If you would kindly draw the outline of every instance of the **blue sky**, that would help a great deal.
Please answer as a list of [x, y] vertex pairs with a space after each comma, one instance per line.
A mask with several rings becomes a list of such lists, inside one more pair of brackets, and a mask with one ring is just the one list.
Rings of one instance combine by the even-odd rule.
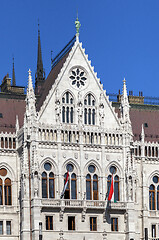
[[50, 59], [52, 50], [54, 56], [64, 47], [75, 34], [75, 29], [74, 22], [76, 18], [77, 7], [79, 14], [79, 19], [81, 23], [80, 35], [80, 39], [97, 73], [107, 92], [112, 93], [117, 93], [119, 89], [122, 89], [122, 81], [125, 76], [128, 90], [132, 90], [136, 96], [140, 90], [146, 96], [159, 96], [159, 4], [159, 0], [101, 0], [97, 1], [93, 0], [12, 0], [1, 0], [0, 11], [0, 82], [8, 72], [12, 77], [12, 57], [14, 53], [15, 63], [16, 80], [18, 85], [27, 85], [28, 72], [28, 68], [31, 68], [34, 79], [36, 69], [37, 53], [37, 25], [39, 17], [40, 25], [43, 62], [47, 76], [51, 67]]

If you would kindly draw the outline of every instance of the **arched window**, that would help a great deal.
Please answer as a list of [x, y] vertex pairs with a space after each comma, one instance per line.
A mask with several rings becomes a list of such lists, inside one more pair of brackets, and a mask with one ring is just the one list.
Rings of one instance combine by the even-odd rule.
[[48, 162], [46, 162], [43, 167], [44, 168], [44, 172], [42, 174], [42, 198], [55, 198], [55, 176], [53, 172], [52, 171], [52, 165]]
[[89, 174], [87, 174], [86, 179], [86, 198], [87, 200], [91, 200], [92, 198], [92, 192], [91, 189], [92, 191], [91, 186], [91, 175]]
[[159, 210], [159, 177], [156, 175], [152, 177], [151, 181], [152, 183], [149, 188], [149, 209], [152, 210], [157, 210], [155, 209]]
[[2, 179], [0, 179], [0, 205], [3, 205], [3, 188]]
[[73, 123], [74, 119], [73, 120], [74, 116], [73, 105], [74, 102], [73, 97], [71, 93], [67, 91], [63, 96], [62, 99], [62, 105], [63, 103], [62, 110], [62, 122], [65, 123]]
[[[74, 173], [70, 174], [72, 173], [69, 173], [69, 177], [68, 182], [64, 195], [64, 199], [77, 199], [77, 194], [76, 179], [77, 181], [76, 177], [76, 174]], [[64, 178], [64, 183], [65, 185], [67, 173], [65, 173]]]
[[109, 192], [110, 191], [111, 181], [111, 175], [109, 175], [107, 179], [107, 196]]
[[84, 100], [84, 123], [87, 124], [91, 125], [95, 125], [95, 99], [93, 95], [89, 93]]
[[98, 178], [97, 174], [95, 174], [96, 169], [94, 165], [89, 165], [88, 168], [89, 173], [86, 176], [86, 199], [89, 200], [98, 200]]
[[2, 204], [8, 205], [12, 205], [12, 184], [11, 179], [7, 176], [9, 175], [7, 170], [5, 168], [1, 168], [0, 171], [0, 176], [3, 178], [0, 178], [0, 205], [4, 205]]
[[76, 199], [77, 198], [76, 185], [76, 174], [72, 173], [71, 178], [71, 197], [72, 199]]
[[5, 193], [5, 205], [11, 205], [12, 204], [11, 199], [11, 180], [8, 178], [6, 178], [4, 182], [5, 183], [4, 187]]
[[118, 171], [116, 167], [115, 166], [111, 166], [109, 169], [109, 170], [111, 174], [111, 175], [108, 175], [107, 182], [107, 195], [109, 195], [109, 194], [111, 183], [112, 176], [113, 174], [114, 193], [114, 201], [117, 202], [115, 201], [120, 201], [120, 180], [118, 174], [117, 176]]
[[51, 172], [49, 175], [49, 198], [54, 198], [54, 174]]
[[47, 191], [48, 193], [47, 188], [48, 185], [47, 180], [47, 176], [46, 172], [43, 172], [42, 175], [42, 198], [47, 198], [48, 196]]
[[155, 187], [152, 183], [149, 188], [149, 204], [150, 210], [155, 210], [156, 208], [156, 204], [155, 203], [156, 199], [155, 192]]
[[114, 178], [114, 199], [115, 201], [119, 201], [120, 200], [119, 197], [119, 177], [116, 175]]
[[[70, 199], [70, 181], [68, 178], [68, 182], [64, 195], [64, 199]], [[67, 174], [68, 173], [65, 173], [64, 178], [64, 183], [65, 185]]]
[[95, 174], [94, 173], [93, 180], [93, 200], [98, 200], [98, 176]]

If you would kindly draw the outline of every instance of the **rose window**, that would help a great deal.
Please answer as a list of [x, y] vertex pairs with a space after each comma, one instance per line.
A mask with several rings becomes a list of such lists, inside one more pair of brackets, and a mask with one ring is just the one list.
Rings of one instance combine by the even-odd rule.
[[78, 88], [79, 89], [83, 87], [84, 85], [85, 87], [86, 81], [87, 80], [86, 73], [82, 70], [84, 69], [76, 68], [74, 69], [70, 72], [70, 77], [69, 77], [71, 81], [72, 86], [74, 86]]

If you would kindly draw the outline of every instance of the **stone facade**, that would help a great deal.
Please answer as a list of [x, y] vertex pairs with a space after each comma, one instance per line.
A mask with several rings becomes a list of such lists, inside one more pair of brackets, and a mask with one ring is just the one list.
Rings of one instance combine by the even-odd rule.
[[[31, 71], [29, 69], [28, 86], [26, 100], [26, 108], [23, 127], [19, 126], [18, 115], [16, 121], [16, 133], [1, 133], [0, 172], [2, 183], [0, 182], [1, 193], [0, 220], [0, 239], [42, 240], [68, 240], [76, 238], [78, 240], [107, 240], [112, 239], [127, 240], [152, 239], [157, 240], [159, 236], [159, 184], [158, 143], [145, 142], [144, 126], [141, 126], [141, 141], [134, 141], [130, 115], [130, 107], [128, 99], [125, 79], [123, 83], [123, 90], [120, 100], [120, 118], [117, 114], [101, 84], [79, 40], [77, 34], [75, 43], [68, 55], [56, 79], [39, 110], [36, 109], [36, 101], [32, 81]], [[114, 178], [114, 202], [108, 202], [106, 196], [107, 191], [110, 180], [112, 169]], [[64, 185], [64, 177], [69, 167], [69, 183], [64, 198], [60, 198]], [[11, 179], [11, 185], [5, 183], [6, 179]]]

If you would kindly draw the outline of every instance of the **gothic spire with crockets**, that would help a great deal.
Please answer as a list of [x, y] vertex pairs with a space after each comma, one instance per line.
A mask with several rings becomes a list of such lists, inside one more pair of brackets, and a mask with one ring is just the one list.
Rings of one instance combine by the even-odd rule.
[[37, 94], [38, 95], [43, 84], [45, 80], [45, 72], [43, 68], [42, 54], [41, 49], [40, 31], [39, 26], [39, 22], [38, 25], [38, 48], [37, 63], [37, 70], [35, 76], [35, 94]]

